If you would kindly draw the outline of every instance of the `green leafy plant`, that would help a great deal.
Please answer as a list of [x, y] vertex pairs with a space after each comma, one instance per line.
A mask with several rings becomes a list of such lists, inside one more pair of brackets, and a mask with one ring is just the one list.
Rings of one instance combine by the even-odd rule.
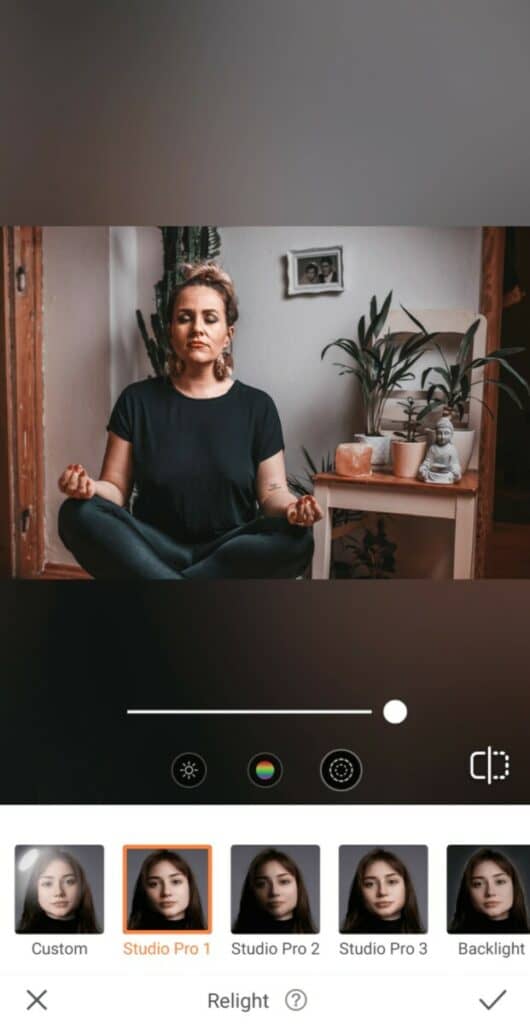
[[140, 310], [136, 310], [136, 318], [148, 356], [156, 376], [163, 375], [170, 348], [170, 325], [168, 321], [170, 297], [176, 285], [184, 280], [182, 270], [183, 264], [215, 259], [220, 255], [221, 241], [217, 227], [207, 226], [161, 227], [163, 251], [163, 276], [154, 286], [156, 312], [150, 316], [152, 336], [148, 332], [144, 318]]
[[385, 403], [392, 392], [403, 387], [404, 382], [414, 379], [412, 368], [423, 353], [427, 345], [436, 335], [427, 333], [423, 327], [403, 342], [396, 341], [397, 335], [389, 332], [383, 336], [382, 332], [388, 316], [392, 295], [390, 291], [379, 310], [376, 296], [372, 297], [370, 304], [370, 318], [367, 326], [364, 315], [359, 319], [357, 330], [357, 340], [341, 338], [325, 346], [321, 354], [321, 360], [330, 348], [337, 347], [349, 356], [353, 362], [352, 366], [341, 363], [334, 363], [339, 369], [339, 375], [353, 374], [360, 384], [365, 416], [365, 432], [371, 436], [380, 435]]
[[299, 496], [303, 496], [309, 494], [313, 494], [314, 488], [312, 476], [320, 472], [334, 472], [334, 462], [329, 452], [321, 458], [321, 463], [319, 468], [306, 448], [302, 445], [301, 449], [306, 464], [305, 475], [301, 478], [294, 475], [288, 475], [287, 479], [290, 490]]
[[[491, 417], [492, 411], [484, 401], [472, 393], [472, 388], [484, 382], [486, 378], [471, 382], [472, 373], [476, 369], [495, 365], [501, 367], [515, 379], [523, 388], [526, 394], [530, 394], [530, 384], [514, 369], [509, 360], [524, 351], [524, 347], [514, 347], [497, 349], [485, 356], [472, 358], [473, 341], [481, 320], [477, 319], [470, 326], [462, 337], [455, 362], [450, 363], [438, 343], [434, 345], [440, 356], [441, 364], [426, 368], [423, 372], [421, 380], [422, 389], [431, 380], [426, 392], [427, 403], [423, 416], [441, 409], [457, 424], [462, 425], [470, 400], [479, 401]], [[523, 408], [523, 403], [515, 390], [504, 382], [495, 378], [488, 378], [489, 382], [507, 394], [519, 408]], [[420, 322], [405, 310], [407, 314], [421, 331], [426, 330]]]
[[412, 398], [408, 398], [397, 403], [400, 407], [404, 408], [404, 430], [394, 432], [396, 437], [403, 439], [408, 442], [415, 442], [423, 432], [422, 420], [428, 414], [429, 410], [427, 406], [417, 407], [416, 401]]

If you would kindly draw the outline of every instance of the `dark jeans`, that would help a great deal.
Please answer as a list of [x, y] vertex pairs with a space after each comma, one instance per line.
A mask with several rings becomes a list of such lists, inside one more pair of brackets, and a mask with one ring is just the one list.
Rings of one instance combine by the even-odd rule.
[[59, 534], [64, 544], [88, 573], [98, 579], [137, 579], [164, 580], [294, 578], [303, 572], [312, 557], [313, 547], [312, 531], [308, 528], [290, 525], [284, 517], [261, 517], [232, 530], [211, 542], [199, 544], [184, 544], [176, 541], [156, 528], [135, 518], [127, 510], [97, 495], [89, 500], [67, 499], [61, 507], [59, 514]]

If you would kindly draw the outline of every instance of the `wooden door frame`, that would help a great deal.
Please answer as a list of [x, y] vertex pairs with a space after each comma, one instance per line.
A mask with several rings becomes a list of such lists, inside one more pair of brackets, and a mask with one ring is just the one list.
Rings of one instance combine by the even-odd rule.
[[6, 488], [2, 490], [2, 577], [33, 578], [41, 574], [44, 566], [44, 509], [42, 335], [42, 228], [5, 226], [1, 228], [0, 335], [0, 410], [2, 417], [0, 440], [0, 457], [2, 481]]
[[[498, 390], [494, 382], [498, 377], [498, 366], [488, 367], [484, 390], [483, 399], [493, 415], [483, 412], [479, 461], [479, 487], [475, 555], [475, 578], [485, 577], [487, 546], [493, 524], [493, 514], [495, 483], [495, 468], [497, 425]], [[506, 231], [505, 227], [484, 227], [482, 233], [482, 248], [480, 302], [480, 312], [487, 318], [486, 354], [501, 347], [505, 239]]]
[[42, 227], [5, 226], [0, 228], [0, 578], [61, 579], [87, 579], [87, 574], [78, 565], [45, 562], [44, 434], [43, 379], [43, 239]]
[[14, 467], [13, 452], [13, 418], [11, 376], [11, 306], [8, 286], [10, 256], [7, 229], [3, 228], [0, 243], [0, 503], [0, 578], [8, 578], [15, 575], [15, 561], [14, 489], [13, 476]]

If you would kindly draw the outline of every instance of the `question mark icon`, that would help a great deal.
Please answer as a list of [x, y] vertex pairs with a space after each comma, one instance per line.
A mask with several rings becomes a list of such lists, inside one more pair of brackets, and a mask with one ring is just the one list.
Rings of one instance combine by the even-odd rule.
[[298, 989], [293, 989], [288, 991], [285, 997], [285, 1002], [288, 1008], [293, 1011], [300, 1011], [306, 1006], [308, 1001], [306, 993], [302, 990]]

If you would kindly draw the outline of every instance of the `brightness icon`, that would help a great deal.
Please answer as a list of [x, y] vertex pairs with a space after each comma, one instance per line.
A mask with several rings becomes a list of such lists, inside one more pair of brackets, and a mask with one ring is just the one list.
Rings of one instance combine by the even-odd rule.
[[207, 766], [203, 757], [197, 753], [185, 752], [177, 756], [173, 761], [171, 768], [171, 774], [174, 782], [183, 788], [194, 788], [200, 785], [205, 780], [207, 773]]
[[195, 781], [199, 773], [199, 768], [198, 770], [197, 764], [191, 761], [185, 761], [179, 768], [179, 774], [186, 782], [190, 782]]

